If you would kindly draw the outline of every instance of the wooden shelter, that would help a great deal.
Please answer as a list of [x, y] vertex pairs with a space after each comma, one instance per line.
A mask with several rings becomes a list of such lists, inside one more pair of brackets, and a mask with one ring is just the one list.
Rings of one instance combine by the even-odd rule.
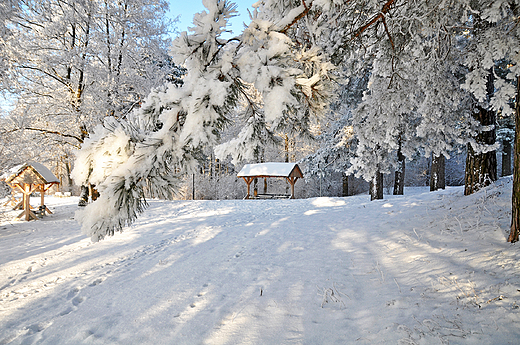
[[[242, 177], [247, 185], [247, 194], [244, 199], [248, 199], [251, 197], [250, 188], [251, 183], [257, 178], [285, 178], [291, 186], [291, 191], [290, 198], [294, 198], [294, 185], [299, 178], [303, 178], [303, 175], [299, 166], [295, 163], [285, 163], [271, 162], [269, 163], [246, 164], [237, 175], [237, 177]], [[254, 197], [267, 196], [273, 197], [277, 195], [273, 194], [258, 194], [255, 190]]]
[[52, 214], [52, 212], [45, 206], [44, 199], [45, 192], [52, 186], [60, 183], [59, 179], [47, 168], [42, 164], [35, 162], [30, 162], [12, 170], [12, 174], [7, 177], [5, 181], [13, 190], [13, 195], [16, 190], [22, 192], [23, 198], [13, 209], [23, 209], [23, 212], [15, 218], [20, 220], [24, 215], [26, 221], [33, 219], [37, 219], [37, 216], [31, 211], [30, 196], [34, 191], [39, 191], [41, 196], [41, 204], [39, 208], [39, 212], [42, 216], [46, 213]]

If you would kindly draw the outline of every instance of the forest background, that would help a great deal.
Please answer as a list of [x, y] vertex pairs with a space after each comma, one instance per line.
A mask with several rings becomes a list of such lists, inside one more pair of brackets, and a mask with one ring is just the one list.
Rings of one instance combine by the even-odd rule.
[[[77, 185], [96, 184], [107, 198], [113, 198], [113, 210], [126, 210], [117, 214], [101, 214], [99, 208], [87, 207], [86, 215], [94, 213], [99, 222], [87, 224], [94, 239], [100, 239], [132, 222], [143, 209], [146, 196], [209, 199], [243, 198], [245, 186], [235, 175], [245, 163], [274, 161], [299, 162], [306, 178], [297, 185], [297, 198], [317, 196], [345, 196], [369, 191], [373, 199], [381, 199], [384, 192], [402, 195], [404, 185], [430, 185], [431, 190], [464, 183], [467, 195], [495, 181], [501, 175], [510, 175], [518, 164], [513, 161], [515, 130], [519, 120], [519, 1], [435, 1], [427, 3], [412, 1], [263, 0], [251, 10], [251, 24], [241, 32], [230, 36], [226, 24], [236, 13], [236, 6], [227, 1], [203, 0], [206, 10], [195, 16], [192, 29], [171, 39], [175, 24], [167, 17], [168, 3], [162, 0], [108, 0], [54, 1], [9, 0], [0, 3], [0, 89], [14, 104], [2, 113], [0, 125], [0, 165], [5, 172], [16, 165], [33, 160], [49, 166], [62, 181], [61, 190], [79, 193]], [[513, 194], [512, 241], [518, 240], [518, 207], [514, 206], [520, 190]], [[283, 180], [255, 188], [288, 189]]]

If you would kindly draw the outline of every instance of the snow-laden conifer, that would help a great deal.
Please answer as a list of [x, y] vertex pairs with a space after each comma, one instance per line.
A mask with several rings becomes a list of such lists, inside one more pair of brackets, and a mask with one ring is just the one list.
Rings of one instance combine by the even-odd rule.
[[[300, 133], [307, 133], [310, 121], [324, 113], [331, 91], [330, 73], [332, 66], [317, 48], [307, 49], [297, 46], [273, 22], [257, 18], [237, 38], [225, 39], [220, 36], [226, 29], [227, 22], [235, 13], [235, 5], [227, 1], [215, 0], [203, 0], [206, 10], [194, 16], [194, 26], [179, 36], [173, 43], [171, 50], [175, 63], [184, 65], [188, 71], [181, 87], [171, 84], [151, 92], [140, 108], [123, 120], [107, 119], [103, 127], [99, 127], [80, 153], [90, 159], [88, 166], [76, 169], [75, 175], [80, 181], [89, 182], [96, 180], [101, 197], [76, 215], [85, 232], [95, 241], [122, 229], [133, 221], [146, 205], [145, 195], [170, 198], [176, 190], [176, 182], [182, 174], [194, 172], [202, 148], [217, 144], [220, 131], [229, 120], [228, 115], [240, 100], [251, 101], [242, 115], [248, 117], [246, 126], [236, 139], [220, 145], [216, 151], [224, 156], [232, 152], [235, 159], [251, 159], [254, 152], [274, 130], [293, 128]], [[93, 158], [105, 156], [111, 167], [101, 167]], [[253, 91], [260, 95], [260, 100], [250, 97]]]

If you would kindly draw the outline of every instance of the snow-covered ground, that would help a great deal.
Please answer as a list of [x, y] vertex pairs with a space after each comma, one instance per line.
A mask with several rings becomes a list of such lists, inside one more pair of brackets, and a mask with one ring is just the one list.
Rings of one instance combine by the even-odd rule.
[[367, 196], [297, 200], [151, 201], [149, 208], [134, 225], [119, 234], [94, 244], [81, 233], [73, 217], [77, 198], [46, 198], [54, 214], [36, 222], [11, 222], [12, 212], [3, 211], [0, 230], [0, 344], [448, 344], [518, 344], [520, 333], [520, 247], [506, 243], [510, 219], [511, 180], [504, 179], [472, 196], [464, 197], [462, 187], [433, 193], [424, 188], [405, 189], [405, 197], [386, 196], [384, 201], [370, 202]]

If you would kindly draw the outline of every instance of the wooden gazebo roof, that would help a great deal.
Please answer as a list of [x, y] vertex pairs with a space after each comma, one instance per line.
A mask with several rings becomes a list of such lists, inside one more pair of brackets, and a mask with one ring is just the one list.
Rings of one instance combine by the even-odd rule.
[[29, 162], [25, 164], [14, 169], [11, 174], [7, 177], [5, 181], [12, 185], [21, 185], [26, 184], [39, 185], [56, 184], [61, 182], [48, 168], [41, 164], [36, 162]]
[[288, 163], [270, 162], [268, 163], [246, 164], [237, 175], [239, 177], [252, 177], [256, 178], [261, 177], [288, 177], [303, 178], [303, 175], [299, 166], [295, 163]]
[[250, 197], [250, 183], [256, 178], [267, 178], [274, 177], [285, 178], [291, 186], [291, 198], [294, 198], [294, 185], [299, 178], [303, 178], [303, 175], [299, 166], [295, 163], [290, 163], [271, 162], [267, 163], [246, 164], [237, 175], [237, 177], [242, 177], [247, 185], [247, 192], [246, 199]]

